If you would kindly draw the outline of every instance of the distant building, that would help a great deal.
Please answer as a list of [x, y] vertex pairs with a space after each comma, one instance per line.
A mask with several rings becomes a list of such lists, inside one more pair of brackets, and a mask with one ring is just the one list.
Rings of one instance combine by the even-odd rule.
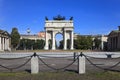
[[108, 38], [108, 50], [113, 51], [120, 50], [120, 26], [118, 26], [119, 29], [118, 30], [114, 30], [109, 33]]
[[78, 39], [76, 38], [81, 34], [74, 33], [74, 37], [73, 35], [74, 39]]
[[10, 51], [12, 49], [10, 48], [11, 42], [10, 44], [11, 40], [10, 36], [8, 32], [3, 30], [0, 30], [0, 51]]
[[37, 34], [32, 35], [30, 34], [22, 34], [20, 35], [20, 39], [25, 39], [38, 40], [42, 40], [40, 39], [45, 40], [45, 32], [40, 32]]
[[45, 33], [46, 32], [42, 31], [38, 33], [38, 36], [44, 39], [45, 37]]
[[100, 50], [107, 50], [107, 42], [108, 36], [106, 35], [94, 35], [93, 37], [92, 35], [93, 41], [93, 48], [94, 46], [95, 41], [94, 43], [95, 38], [99, 39], [101, 42], [100, 46]]

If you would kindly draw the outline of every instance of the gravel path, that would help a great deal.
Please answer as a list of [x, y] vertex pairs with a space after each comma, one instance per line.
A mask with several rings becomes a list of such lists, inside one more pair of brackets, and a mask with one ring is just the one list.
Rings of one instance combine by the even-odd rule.
[[[58, 69], [62, 68], [70, 64], [74, 61], [73, 58], [42, 58], [43, 61], [49, 66], [51, 67], [48, 67], [43, 63], [39, 60], [39, 66], [40, 72], [43, 71], [41, 72], [48, 71], [56, 71], [56, 70], [49, 68], [52, 67]], [[104, 68], [106, 68], [112, 66], [116, 64], [120, 61], [120, 58], [116, 59], [96, 59], [90, 58], [88, 59], [96, 65]], [[17, 67], [28, 61], [30, 58], [24, 58], [26, 59], [22, 59], [8, 60], [0, 60], [0, 65], [2, 65], [6, 67], [13, 68]], [[17, 69], [13, 69], [14, 72], [19, 71], [30, 71], [31, 66], [30, 64], [30, 60], [27, 64]], [[86, 72], [89, 71], [103, 71], [99, 69], [92, 65], [86, 60]], [[77, 71], [77, 61], [73, 63], [74, 64], [70, 66], [65, 69], [61, 69], [62, 71], [66, 70], [71, 71]], [[0, 71], [3, 72], [8, 72], [10, 71], [2, 67], [0, 67]], [[114, 68], [112, 69], [119, 70], [120, 70], [120, 64], [118, 65]]]

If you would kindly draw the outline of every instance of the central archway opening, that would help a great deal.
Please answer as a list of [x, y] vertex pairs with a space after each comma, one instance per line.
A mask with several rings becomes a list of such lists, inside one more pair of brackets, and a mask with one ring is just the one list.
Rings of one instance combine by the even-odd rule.
[[63, 34], [59, 33], [57, 33], [55, 37], [56, 45], [56, 49], [63, 49]]

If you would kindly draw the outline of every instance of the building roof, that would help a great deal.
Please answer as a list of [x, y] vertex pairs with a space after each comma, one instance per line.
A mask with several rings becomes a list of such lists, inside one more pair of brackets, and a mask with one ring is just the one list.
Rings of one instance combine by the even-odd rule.
[[114, 30], [111, 32], [120, 33], [120, 31], [118, 30]]
[[4, 31], [5, 30], [0, 30], [0, 33], [3, 33]]
[[108, 36], [115, 34], [116, 34], [120, 33], [120, 31], [118, 30], [114, 30], [110, 32]]
[[33, 34], [35, 35], [28, 35], [22, 34], [19, 36], [26, 37], [38, 37], [38, 35]]
[[0, 33], [1, 35], [5, 35], [10, 36], [8, 32], [0, 29]]
[[29, 39], [33, 40], [42, 39], [46, 39], [35, 34], [31, 35], [29, 35], [21, 34], [20, 37], [21, 35], [20, 39]]
[[81, 35], [79, 36], [91, 37], [108, 37], [108, 35], [101, 35], [97, 34], [99, 35]]

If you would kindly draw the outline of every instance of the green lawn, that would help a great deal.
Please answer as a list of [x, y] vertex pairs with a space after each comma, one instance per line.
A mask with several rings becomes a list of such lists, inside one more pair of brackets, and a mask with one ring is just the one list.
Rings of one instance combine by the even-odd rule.
[[15, 73], [0, 73], [0, 80], [120, 80], [120, 73], [118, 72], [91, 72], [84, 74], [80, 75], [76, 73], [72, 72], [41, 72], [38, 74], [32, 74], [25, 72], [15, 72], [17, 73], [13, 72]]

